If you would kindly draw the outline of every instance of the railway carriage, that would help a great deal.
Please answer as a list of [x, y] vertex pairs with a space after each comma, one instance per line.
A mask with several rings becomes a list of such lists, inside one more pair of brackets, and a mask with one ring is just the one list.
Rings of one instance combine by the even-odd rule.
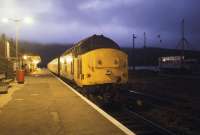
[[52, 60], [48, 65], [48, 69], [52, 72], [56, 74], [60, 73], [58, 72], [59, 68], [57, 67], [59, 66], [58, 62], [59, 64], [58, 59], [60, 58], [56, 58]]
[[76, 83], [79, 87], [102, 87], [104, 88], [109, 87], [113, 87], [113, 85], [119, 85], [126, 84], [128, 80], [128, 58], [127, 54], [123, 52], [117, 44], [112, 40], [102, 35], [94, 35], [81, 41], [76, 44], [61, 55], [60, 57], [53, 60], [47, 65], [50, 71]]
[[187, 73], [198, 72], [199, 70], [199, 63], [197, 59], [186, 58], [183, 56], [170, 56], [166, 57], [160, 57], [159, 60], [159, 67], [160, 71], [169, 72], [183, 72]]

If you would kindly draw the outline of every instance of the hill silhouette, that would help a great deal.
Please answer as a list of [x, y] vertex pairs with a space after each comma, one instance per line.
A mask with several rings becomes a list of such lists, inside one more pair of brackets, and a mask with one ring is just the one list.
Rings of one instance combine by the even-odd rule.
[[[132, 64], [134, 60], [136, 66], [154, 66], [158, 65], [158, 58], [164, 56], [176, 56], [181, 55], [181, 50], [170, 49], [156, 48], [136, 48], [134, 52], [134, 59], [132, 56], [132, 49], [130, 48], [123, 48], [121, 49], [129, 55], [129, 65], [133, 65]], [[21, 42], [20, 44], [21, 52], [24, 53], [30, 53], [37, 54], [41, 56], [42, 62], [40, 65], [42, 67], [46, 67], [46, 66], [51, 60], [60, 55], [72, 46], [72, 44], [41, 44], [37, 43]], [[185, 57], [188, 58], [195, 58], [199, 60], [200, 62], [200, 51], [185, 51]]]

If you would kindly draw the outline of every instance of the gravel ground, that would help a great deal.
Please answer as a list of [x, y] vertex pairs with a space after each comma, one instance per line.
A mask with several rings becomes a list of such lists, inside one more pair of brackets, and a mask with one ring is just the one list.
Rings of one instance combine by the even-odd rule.
[[140, 113], [151, 119], [156, 122], [170, 129], [178, 134], [195, 135], [200, 134], [200, 76], [198, 80], [198, 78], [186, 77], [189, 75], [184, 75], [184, 77], [179, 75], [175, 76], [167, 76], [145, 71], [146, 72], [142, 71], [138, 72], [129, 72], [129, 82], [131, 85], [131, 89], [139, 91], [148, 94], [158, 97], [165, 98], [173, 102], [175, 104], [172, 106], [164, 106], [156, 108], [155, 106], [150, 109], [140, 109]]

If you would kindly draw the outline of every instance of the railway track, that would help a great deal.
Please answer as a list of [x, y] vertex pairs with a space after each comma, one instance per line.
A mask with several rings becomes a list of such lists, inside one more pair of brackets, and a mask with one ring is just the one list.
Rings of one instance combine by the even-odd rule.
[[161, 97], [163, 98], [156, 96], [151, 95], [144, 93], [140, 92], [136, 90], [127, 90], [129, 91], [129, 95], [126, 97], [129, 97], [129, 101], [133, 101], [139, 99], [146, 104], [162, 109], [165, 109], [170, 111], [175, 110], [176, 110], [178, 106], [179, 111], [180, 110], [185, 111], [183, 112], [193, 111], [194, 111], [194, 112], [198, 110], [196, 110], [190, 107], [191, 106], [187, 104], [189, 104], [187, 100], [181, 99], [176, 99], [168, 97]]
[[113, 103], [104, 106], [103, 104], [103, 107], [100, 101], [99, 103], [99, 99], [93, 97], [87, 96], [87, 98], [88, 98], [97, 105], [112, 116], [124, 125], [129, 129], [138, 135], [176, 135], [176, 134], [166, 128], [165, 128], [154, 122], [146, 118], [137, 112], [135, 112], [130, 108], [125, 105], [118, 103], [120, 104], [111, 104]]
[[100, 99], [97, 96], [96, 98], [89, 95], [85, 95], [84, 93], [81, 93], [81, 89], [77, 87], [77, 86], [63, 78], [62, 78], [65, 82], [69, 84], [80, 93], [87, 97], [88, 98], [97, 105], [108, 113], [124, 125], [138, 135], [176, 135], [176, 134], [165, 128], [144, 117], [138, 113], [133, 111], [127, 107], [126, 107], [122, 105], [118, 105], [114, 104], [114, 105], [102, 106]]
[[176, 74], [178, 75], [174, 74], [160, 73], [159, 72], [159, 76], [164, 77], [171, 78], [175, 79], [174, 78], [189, 79], [200, 79], [200, 73], [199, 72], [191, 75], [186, 75]]
[[128, 128], [133, 131], [138, 135], [176, 135], [176, 134], [172, 132], [167, 129], [162, 127], [159, 125], [155, 123], [150, 120], [147, 119], [141, 115], [135, 112], [123, 107], [123, 108], [119, 110], [112, 112], [114, 111], [106, 111], [108, 112], [115, 118]]
[[131, 98], [129, 99], [140, 98], [146, 100], [151, 101], [152, 104], [157, 104], [164, 105], [162, 104], [167, 105], [174, 105], [175, 103], [176, 102], [171, 99], [166, 98], [162, 97], [163, 98], [155, 96], [147, 94], [134, 90], [126, 90], [129, 92], [127, 96]]
[[[199, 109], [193, 108], [192, 108], [190, 104], [188, 104], [182, 100], [177, 99], [174, 100], [170, 98], [163, 98], [136, 91], [129, 91], [131, 97], [129, 100], [128, 106], [131, 111], [136, 111], [143, 116], [147, 117], [148, 118], [153, 119], [154, 122], [159, 123], [164, 127], [176, 133], [177, 134], [195, 134], [198, 132], [198, 128], [196, 128], [197, 123], [199, 123]], [[143, 103], [137, 104], [132, 104], [137, 101], [138, 100]]]
[[188, 101], [186, 100], [185, 99], [176, 97], [177, 98], [173, 97], [162, 97], [164, 96], [160, 97], [148, 94], [141, 92], [138, 90], [128, 90], [128, 92], [133, 94], [142, 96], [146, 98], [151, 99], [155, 101], [157, 101], [168, 104], [176, 104], [178, 102], [179, 103], [183, 103], [184, 101], [184, 103]]

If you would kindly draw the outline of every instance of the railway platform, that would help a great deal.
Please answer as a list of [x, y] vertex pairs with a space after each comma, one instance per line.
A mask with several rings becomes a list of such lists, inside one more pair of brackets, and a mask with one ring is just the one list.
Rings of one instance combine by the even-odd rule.
[[71, 90], [71, 88], [60, 81], [54, 76], [46, 70], [41, 70], [31, 75], [26, 77], [25, 84], [14, 84], [6, 95], [0, 95], [0, 134], [3, 135], [124, 135], [128, 133], [123, 130], [115, 124], [100, 113], [76, 94], [76, 93]]

